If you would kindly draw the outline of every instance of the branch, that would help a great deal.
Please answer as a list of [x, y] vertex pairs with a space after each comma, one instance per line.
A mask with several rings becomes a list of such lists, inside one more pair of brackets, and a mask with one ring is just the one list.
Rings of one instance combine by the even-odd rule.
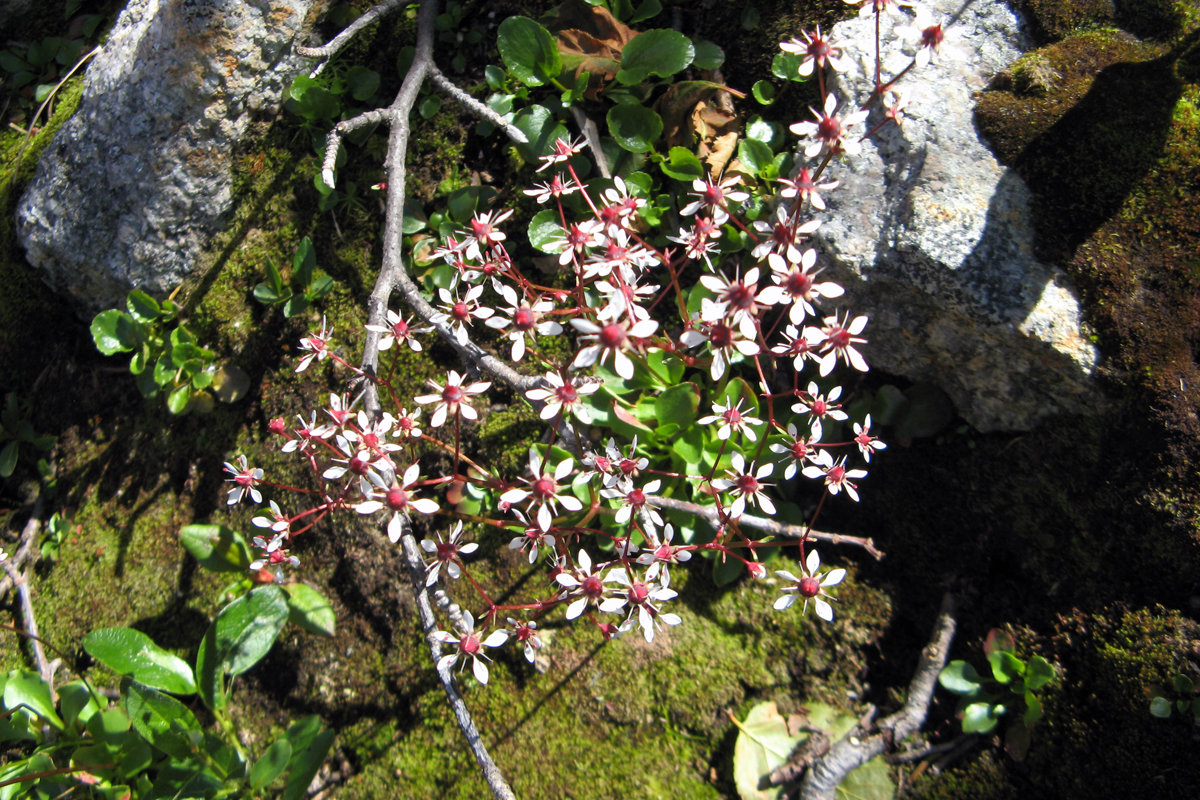
[[436, 87], [452, 98], [458, 104], [474, 114], [500, 128], [510, 139], [519, 144], [527, 144], [529, 140], [525, 133], [515, 126], [511, 124], [489, 107], [468, 94], [448, 79], [435, 65], [430, 64], [430, 78]]
[[[515, 800], [515, 796], [505, 780], [499, 768], [491, 758], [461, 695], [455, 686], [451, 665], [436, 670], [460, 728], [494, 797], [498, 800]], [[410, 532], [402, 535], [402, 547], [409, 569], [413, 593], [416, 600], [423, 630], [435, 665], [441, 657], [441, 644], [432, 635], [437, 628], [428, 589], [425, 584], [426, 572], [415, 539]]]
[[[846, 544], [860, 547], [877, 560], [881, 560], [885, 554], [876, 547], [872, 538], [857, 537], [814, 530], [802, 525], [794, 525], [745, 514], [736, 520], [740, 526], [766, 532], [779, 537], [799, 539], [806, 538], [836, 544]], [[719, 524], [719, 517], [715, 508], [677, 499], [655, 496], [647, 498], [647, 502], [656, 506], [698, 516], [704, 519], [715, 527]]]
[[21, 568], [31, 560], [33, 547], [36, 542], [41, 525], [40, 517], [43, 507], [43, 500], [39, 493], [30, 517], [21, 533], [16, 550], [10, 558], [0, 563], [0, 572], [4, 572], [4, 577], [0, 579], [0, 597], [4, 596], [10, 589], [15, 588], [21, 607], [26, 636], [31, 645], [36, 665], [39, 673], [52, 687], [54, 674], [58, 662], [48, 662], [40, 638], [28, 582]]
[[310, 77], [314, 77], [322, 71], [328, 62], [328, 58], [336, 53], [343, 47], [360, 31], [391, 11], [404, 5], [407, 0], [384, 0], [384, 2], [378, 3], [344, 29], [325, 45], [316, 47], [297, 46], [294, 51], [299, 55], [327, 59], [310, 72]]
[[925, 721], [939, 672], [944, 667], [956, 626], [953, 597], [947, 593], [943, 598], [939, 615], [929, 642], [922, 651], [918, 664], [909, 688], [907, 701], [901, 709], [880, 721], [875, 728], [876, 733], [868, 737], [855, 736], [852, 732], [836, 742], [827, 754], [814, 760], [801, 785], [799, 797], [803, 800], [834, 800], [836, 788], [850, 772], [876, 756], [890, 750], [898, 743], [918, 731]]

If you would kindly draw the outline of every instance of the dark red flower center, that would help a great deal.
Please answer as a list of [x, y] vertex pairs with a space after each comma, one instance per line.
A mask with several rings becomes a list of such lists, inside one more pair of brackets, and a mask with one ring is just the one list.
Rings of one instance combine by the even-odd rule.
[[646, 501], [645, 495], [643, 491], [635, 488], [626, 495], [626, 500], [629, 505], [635, 508], [639, 508], [645, 505]]
[[592, 599], [599, 598], [603, 593], [603, 583], [601, 579], [594, 575], [590, 575], [581, 584], [582, 593], [586, 596]]
[[451, 316], [457, 321], [462, 322], [468, 320], [471, 316], [470, 311], [466, 303], [462, 301], [458, 301], [451, 307]]
[[463, 397], [462, 387], [452, 384], [445, 386], [441, 394], [444, 401], [450, 404], [454, 404], [460, 402]]
[[737, 490], [742, 494], [747, 495], [755, 493], [759, 488], [759, 482], [753, 475], [742, 475], [737, 478], [736, 483]]
[[599, 334], [599, 340], [602, 346], [606, 348], [616, 348], [626, 339], [626, 333], [624, 329], [615, 323], [610, 323], [602, 328]]
[[438, 542], [436, 548], [437, 557], [440, 562], [448, 562], [454, 559], [457, 554], [457, 546], [451, 542]]
[[799, 588], [800, 594], [806, 597], [815, 597], [820, 593], [821, 587], [819, 582], [815, 577], [807, 576], [799, 580]]
[[408, 506], [408, 498], [407, 494], [402, 488], [396, 487], [392, 487], [386, 492], [385, 501], [388, 507], [396, 511], [402, 511]]
[[817, 137], [826, 141], [835, 141], [840, 137], [842, 130], [842, 126], [840, 122], [836, 117], [828, 116], [823, 116], [818, 125]]
[[394, 337], [398, 339], [402, 339], [407, 337], [409, 330], [408, 323], [402, 320], [392, 325], [392, 332]]
[[816, 416], [821, 417], [825, 415], [828, 411], [827, 403], [823, 400], [818, 398], [811, 404], [811, 412]]
[[648, 586], [640, 581], [632, 585], [629, 590], [627, 595], [630, 602], [636, 605], [644, 603], [648, 598], [650, 592]]
[[553, 497], [557, 489], [555, 482], [549, 478], [543, 476], [535, 480], [532, 485], [532, 493], [539, 501], [545, 501]]
[[731, 285], [725, 294], [725, 298], [733, 307], [744, 310], [752, 308], [754, 304], [754, 292], [742, 282], [738, 282]]
[[478, 637], [473, 634], [467, 634], [460, 638], [459, 647], [461, 652], [467, 655], [477, 655], [481, 650], [481, 643]]
[[359, 453], [349, 460], [348, 466], [349, 470], [359, 475], [365, 475], [369, 468], [369, 462], [365, 453]]
[[794, 270], [788, 277], [786, 285], [787, 291], [794, 296], [799, 297], [805, 296], [811, 289], [814, 283], [812, 276], [800, 270]]
[[555, 390], [556, 395], [561, 404], [566, 405], [573, 403], [578, 399], [578, 394], [572, 384], [565, 384]]
[[837, 327], [830, 332], [827, 336], [827, 340], [835, 349], [843, 349], [849, 346], [851, 339], [851, 334], [846, 328]]
[[732, 345], [733, 339], [733, 332], [731, 328], [723, 323], [718, 322], [713, 324], [709, 332], [709, 338], [712, 345], [716, 348], [726, 348]]
[[516, 329], [522, 331], [528, 331], [534, 327], [534, 314], [529, 308], [520, 308], [515, 313], [513, 317], [513, 324]]

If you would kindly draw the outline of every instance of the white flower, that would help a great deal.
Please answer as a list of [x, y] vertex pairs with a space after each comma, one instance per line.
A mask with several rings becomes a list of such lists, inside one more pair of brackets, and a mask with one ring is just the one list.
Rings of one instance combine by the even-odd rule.
[[826, 487], [831, 495], [837, 494], [843, 490], [855, 501], [859, 501], [857, 486], [853, 481], [866, 476], [868, 471], [860, 469], [847, 470], [845, 466], [847, 458], [843, 457], [835, 462], [828, 450], [820, 450], [813, 459], [813, 463], [802, 470], [804, 476], [813, 479], [823, 479]]
[[526, 336], [531, 342], [536, 339], [536, 335], [553, 335], [561, 333], [563, 329], [560, 324], [552, 320], [541, 320], [542, 316], [554, 309], [554, 303], [550, 300], [539, 300], [531, 304], [523, 304], [513, 288], [505, 284], [500, 284], [498, 288], [509, 308], [499, 308], [496, 315], [489, 318], [485, 323], [489, 327], [497, 329], [512, 329], [504, 336], [512, 341], [511, 357], [513, 361], [519, 361], [524, 357], [526, 346]]
[[582, 510], [582, 502], [572, 494], [561, 493], [560, 483], [570, 475], [574, 468], [574, 460], [568, 456], [556, 465], [552, 473], [548, 471], [548, 459], [532, 448], [529, 452], [529, 463], [531, 478], [525, 479], [529, 489], [515, 488], [506, 491], [500, 498], [501, 502], [513, 505], [529, 499], [532, 506], [537, 507], [536, 520], [541, 530], [549, 531], [559, 503], [568, 511], [575, 512]]
[[801, 137], [812, 137], [813, 141], [804, 150], [806, 157], [813, 158], [827, 150], [836, 155], [843, 153], [853, 155], [859, 154], [861, 147], [857, 134], [849, 130], [867, 118], [868, 111], [855, 111], [839, 116], [834, 115], [837, 105], [836, 95], [831, 92], [826, 95], [823, 112], [810, 108], [817, 121], [794, 123], [788, 130]]
[[236, 460], [238, 465], [228, 462], [224, 463], [225, 471], [233, 476], [225, 481], [234, 483], [234, 487], [228, 491], [227, 504], [232, 505], [241, 501], [245, 496], [249, 496], [256, 505], [262, 502], [262, 494], [256, 487], [262, 480], [265, 472], [260, 468], [249, 468], [246, 455], [239, 455]]
[[514, 550], [523, 550], [528, 548], [528, 561], [531, 565], [535, 563], [542, 547], [546, 547], [553, 553], [556, 546], [556, 539], [554, 535], [543, 530], [535, 525], [531, 525], [527, 517], [520, 509], [512, 508], [513, 513], [519, 518], [524, 531], [509, 541], [508, 548]]
[[812, 599], [818, 616], [827, 621], [833, 621], [833, 609], [824, 598], [828, 596], [825, 588], [840, 584], [847, 572], [840, 568], [832, 570], [821, 576], [817, 575], [821, 560], [816, 550], [811, 549], [805, 563], [804, 573], [800, 578], [790, 572], [781, 570], [776, 571], [777, 576], [791, 583], [782, 589], [783, 595], [775, 601], [774, 607], [777, 611], [789, 608], [800, 597], [804, 598], [803, 612], [807, 610], [808, 601]]
[[389, 350], [396, 341], [407, 343], [410, 349], [417, 352], [422, 351], [422, 346], [414, 335], [418, 333], [425, 333], [431, 331], [430, 327], [414, 328], [399, 313], [390, 310], [386, 312], [387, 325], [366, 325], [365, 329], [382, 334], [378, 346], [379, 351]]
[[446, 571], [452, 580], [461, 577], [461, 556], [475, 552], [479, 548], [477, 543], [458, 544], [463, 532], [463, 525], [461, 521], [457, 521], [447, 540], [443, 540], [438, 532], [438, 540], [424, 539], [420, 542], [421, 549], [432, 556], [426, 566], [427, 571], [426, 586], [432, 586], [436, 581], [442, 566], [446, 565]]
[[820, 373], [822, 377], [828, 375], [839, 358], [859, 372], [868, 372], [868, 364], [854, 345], [867, 343], [859, 335], [866, 326], [868, 319], [865, 315], [858, 316], [847, 323], [845, 317], [835, 316], [825, 318], [822, 330], [824, 341], [821, 348]]
[[660, 611], [661, 604], [676, 597], [678, 593], [668, 587], [668, 577], [663, 569], [661, 582], [657, 581], [658, 566], [652, 564], [643, 578], [628, 568], [613, 570], [613, 580], [625, 588], [623, 595], [606, 600], [600, 609], [606, 612], [615, 612], [628, 605], [629, 615], [621, 627], [626, 630], [632, 627], [635, 615], [647, 642], [652, 642], [659, 622], [672, 626], [681, 624], [681, 618], [673, 613]]
[[838, 386], [831, 389], [827, 395], [821, 395], [819, 386], [814, 382], [809, 382], [807, 390], [808, 399], [794, 404], [790, 409], [796, 413], [808, 413], [810, 417], [810, 427], [813, 440], [820, 440], [823, 434], [822, 421], [826, 417], [838, 421], [845, 421], [849, 417], [835, 401], [841, 396], [842, 388]]
[[464, 376], [451, 369], [444, 387], [431, 379], [426, 382], [436, 393], [414, 397], [415, 401], [423, 405], [436, 404], [429, 424], [435, 428], [440, 427], [445, 423], [449, 415], [460, 414], [464, 419], [473, 420], [478, 419], [478, 414], [468, 402], [471, 396], [481, 394], [491, 386], [491, 382], [477, 382], [463, 386]]
[[623, 524], [628, 523], [636, 511], [647, 524], [649, 531], [664, 524], [664, 520], [649, 500], [662, 486], [662, 481], [657, 479], [647, 483], [642, 487], [636, 487], [628, 478], [620, 478], [615, 487], [602, 489], [600, 493], [604, 498], [623, 501], [614, 516], [614, 523]]
[[436, 513], [440, 508], [436, 501], [416, 497], [413, 488], [419, 479], [420, 472], [418, 463], [413, 463], [405, 471], [399, 481], [391, 473], [385, 478], [373, 472], [368, 474], [367, 479], [359, 483], [366, 499], [354, 507], [359, 514], [372, 514], [385, 508], [393, 512], [387, 526], [389, 540], [394, 543], [398, 542], [403, 534], [403, 528], [410, 510], [426, 515]]
[[302, 338], [300, 342], [300, 349], [306, 353], [302, 358], [296, 369], [297, 373], [305, 371], [314, 359], [318, 361], [323, 360], [329, 356], [328, 344], [333, 332], [331, 328], [327, 329], [325, 317], [323, 315], [320, 332], [314, 333], [310, 331], [307, 336]]
[[712, 408], [713, 414], [699, 419], [696, 423], [702, 426], [710, 425], [715, 422], [719, 422], [718, 439], [723, 441], [729, 439], [735, 433], [741, 433], [748, 440], [752, 442], [757, 440], [753, 427], [762, 424], [762, 420], [745, 414], [741, 411], [742, 397], [736, 403], [730, 402], [727, 406], [714, 402]]
[[470, 339], [468, 329], [474, 319], [486, 320], [496, 313], [491, 309], [483, 306], [478, 302], [484, 288], [481, 284], [470, 288], [461, 298], [447, 289], [439, 289], [439, 295], [442, 300], [441, 310], [432, 317], [432, 321], [439, 324], [447, 324], [452, 330], [457, 341], [461, 344], [467, 344]]
[[454, 646], [456, 651], [442, 656], [437, 663], [437, 670], [449, 669], [459, 658], [471, 659], [473, 675], [480, 684], [487, 685], [489, 672], [485, 662], [489, 660], [483, 648], [494, 648], [502, 645], [508, 640], [508, 632], [502, 629], [497, 629], [481, 640], [475, 630], [475, 620], [469, 611], [463, 610], [461, 623], [457, 626], [458, 636], [440, 630], [433, 633], [432, 637], [441, 643]]
[[871, 418], [869, 414], [865, 417], [864, 424], [854, 423], [853, 427], [855, 435], [854, 440], [865, 460], [869, 462], [872, 454], [875, 451], [886, 449], [887, 445], [876, 437], [871, 436], [870, 432], [871, 422]]
[[571, 319], [572, 326], [585, 335], [580, 337], [580, 341], [588, 343], [579, 352], [572, 363], [572, 369], [582, 369], [612, 357], [614, 364], [613, 369], [622, 379], [631, 380], [634, 374], [634, 364], [625, 351], [632, 349], [631, 339], [643, 339], [653, 335], [658, 328], [658, 322], [651, 320], [642, 320], [632, 325], [615, 322], [607, 322], [602, 326], [588, 320], [580, 319]]
[[583, 404], [582, 396], [593, 394], [601, 387], [598, 382], [579, 379], [566, 380], [557, 373], [547, 372], [544, 377], [545, 386], [540, 386], [526, 391], [525, 396], [535, 403], [542, 404], [539, 416], [544, 421], [572, 414], [586, 424], [591, 422], [591, 414], [589, 408]]
[[576, 569], [559, 573], [554, 577], [558, 584], [569, 590], [567, 597], [575, 596], [566, 611], [566, 619], [572, 620], [578, 617], [589, 604], [599, 607], [606, 601], [605, 595], [612, 589], [608, 585], [613, 579], [611, 575], [603, 576], [599, 567], [594, 570], [591, 559], [587, 552], [581, 549], [578, 555]]
[[735, 452], [731, 455], [732, 469], [727, 471], [727, 478], [712, 480], [712, 487], [721, 492], [732, 491], [734, 499], [728, 510], [730, 517], [735, 519], [743, 515], [747, 503], [755, 503], [768, 515], [774, 515], [776, 510], [770, 498], [765, 495], [763, 490], [773, 484], [762, 483], [762, 479], [772, 475], [774, 464], [766, 463], [756, 469], [753, 464], [747, 465], [741, 453]]

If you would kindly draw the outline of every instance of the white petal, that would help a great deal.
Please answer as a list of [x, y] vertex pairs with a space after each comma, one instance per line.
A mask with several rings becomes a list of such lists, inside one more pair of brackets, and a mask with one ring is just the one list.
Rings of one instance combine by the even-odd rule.
[[813, 599], [817, 615], [824, 620], [832, 622], [833, 618], [833, 611], [831, 605], [823, 600], [819, 597], [814, 597]]
[[476, 680], [481, 684], [486, 685], [488, 681], [488, 669], [482, 658], [476, 657], [473, 660], [473, 673]]

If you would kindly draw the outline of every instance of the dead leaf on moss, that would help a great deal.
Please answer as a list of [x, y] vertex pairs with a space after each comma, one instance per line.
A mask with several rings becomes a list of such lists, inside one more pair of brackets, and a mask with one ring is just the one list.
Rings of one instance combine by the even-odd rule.
[[593, 77], [585, 96], [593, 100], [598, 99], [601, 89], [615, 78], [624, 48], [638, 33], [615, 18], [605, 7], [587, 5], [577, 0], [569, 0], [558, 7], [556, 15], [547, 21], [549, 29], [556, 32], [557, 44], [564, 66], [577, 76], [583, 72], [587, 72]]

